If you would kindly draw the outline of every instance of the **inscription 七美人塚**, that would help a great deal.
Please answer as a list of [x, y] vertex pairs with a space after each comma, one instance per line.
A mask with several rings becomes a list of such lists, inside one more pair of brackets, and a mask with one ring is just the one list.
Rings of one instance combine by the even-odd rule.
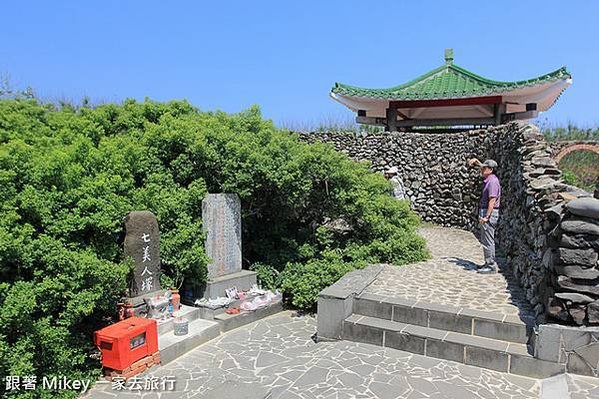
[[125, 218], [125, 227], [126, 233], [124, 245], [125, 256], [129, 256], [133, 259], [135, 266], [133, 280], [131, 288], [131, 296], [137, 296], [153, 292], [161, 289], [159, 280], [160, 276], [160, 255], [159, 232], [158, 224], [155, 216], [150, 211], [135, 211], [129, 213]]

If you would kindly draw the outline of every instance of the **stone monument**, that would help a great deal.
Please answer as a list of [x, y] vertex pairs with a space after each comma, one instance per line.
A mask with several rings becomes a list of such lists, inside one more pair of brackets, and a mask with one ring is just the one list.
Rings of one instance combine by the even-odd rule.
[[202, 218], [203, 226], [206, 236], [205, 246], [207, 255], [211, 260], [208, 266], [207, 282], [200, 296], [207, 298], [214, 298], [220, 296], [225, 296], [225, 289], [235, 287], [239, 290], [248, 290], [256, 281], [256, 273], [252, 271], [242, 270], [241, 259], [242, 238], [241, 223], [241, 203], [237, 194], [223, 193], [221, 194], [207, 194], [202, 203]]
[[160, 257], [160, 238], [158, 224], [156, 218], [152, 212], [146, 211], [132, 211], [124, 219], [125, 228], [124, 253], [126, 257], [132, 257], [135, 266], [131, 288], [131, 297], [127, 301], [133, 305], [136, 314], [142, 314], [145, 307], [144, 299], [148, 298], [156, 294], [161, 290], [160, 283], [161, 264]]
[[206, 234], [205, 247], [207, 255], [210, 257], [211, 261], [208, 267], [208, 280], [213, 279], [241, 271], [241, 204], [237, 194], [208, 194], [202, 202], [202, 217], [203, 227]]

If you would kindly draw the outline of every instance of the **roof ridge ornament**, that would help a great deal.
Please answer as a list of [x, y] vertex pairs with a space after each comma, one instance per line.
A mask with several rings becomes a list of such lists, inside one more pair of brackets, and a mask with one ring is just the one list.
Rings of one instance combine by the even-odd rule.
[[453, 64], [454, 57], [454, 53], [452, 48], [446, 48], [444, 54], [445, 62], [448, 66], [449, 65]]

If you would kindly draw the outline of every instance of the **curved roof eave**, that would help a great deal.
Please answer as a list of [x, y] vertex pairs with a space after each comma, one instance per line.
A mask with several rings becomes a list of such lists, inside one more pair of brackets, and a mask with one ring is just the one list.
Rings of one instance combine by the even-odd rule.
[[[435, 69], [405, 84], [386, 89], [370, 89], [347, 85], [336, 82], [330, 92], [348, 97], [377, 99], [384, 100], [412, 100], [466, 98], [493, 95], [505, 95], [514, 90], [539, 86], [547, 83], [560, 81], [571, 82], [571, 74], [563, 67], [549, 73], [530, 79], [511, 82], [494, 81], [473, 73], [456, 65], [448, 64]], [[446, 93], [452, 89], [449, 87], [441, 94], [437, 92], [427, 93], [425, 88], [415, 88], [415, 86], [423, 85], [432, 78], [446, 79], [441, 73], [447, 74], [448, 86], [452, 75], [477, 85], [476, 89], [469, 91], [465, 89], [461, 92], [454, 91], [454, 95]], [[402, 93], [400, 92], [412, 87], [413, 91], [421, 90], [421, 93]]]

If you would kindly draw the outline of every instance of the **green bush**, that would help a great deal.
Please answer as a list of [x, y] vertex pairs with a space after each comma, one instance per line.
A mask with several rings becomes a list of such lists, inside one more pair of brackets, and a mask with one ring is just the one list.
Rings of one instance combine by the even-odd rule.
[[[236, 192], [242, 200], [244, 266], [255, 263], [261, 282], [270, 288], [281, 287], [294, 306], [313, 310], [318, 291], [350, 270], [372, 262], [408, 263], [426, 258], [424, 241], [414, 232], [419, 220], [406, 203], [388, 197], [388, 181], [369, 171], [368, 165], [353, 162], [324, 144], [302, 144], [294, 134], [274, 128], [271, 122], [263, 120], [257, 107], [233, 116], [220, 112], [201, 112], [184, 101], [165, 103], [125, 101], [122, 105], [107, 104], [96, 108], [57, 107], [26, 99], [0, 101], [0, 375], [65, 375], [72, 378], [93, 377], [99, 374], [98, 362], [89, 356], [93, 351], [92, 332], [114, 320], [116, 303], [126, 291], [132, 264], [122, 256], [123, 217], [131, 210], [151, 210], [157, 217], [161, 232], [161, 250], [165, 285], [179, 285], [184, 281], [199, 284], [205, 281], [207, 258], [202, 245], [201, 202], [206, 192]], [[75, 392], [45, 392], [47, 397], [73, 397]], [[340, 230], [328, 222], [342, 219], [349, 228]]]
[[311, 259], [304, 263], [294, 262], [287, 265], [282, 273], [280, 279], [282, 288], [288, 295], [287, 300], [296, 307], [302, 309], [313, 309], [317, 301], [319, 293], [321, 290], [332, 284], [348, 272], [365, 265], [362, 263], [347, 263], [342, 261], [341, 257], [333, 253], [328, 253], [321, 259]]
[[258, 283], [260, 286], [262, 288], [270, 290], [277, 290], [280, 286], [280, 272], [271, 265], [261, 263], [257, 262], [250, 266], [250, 270], [255, 271], [257, 276]]

